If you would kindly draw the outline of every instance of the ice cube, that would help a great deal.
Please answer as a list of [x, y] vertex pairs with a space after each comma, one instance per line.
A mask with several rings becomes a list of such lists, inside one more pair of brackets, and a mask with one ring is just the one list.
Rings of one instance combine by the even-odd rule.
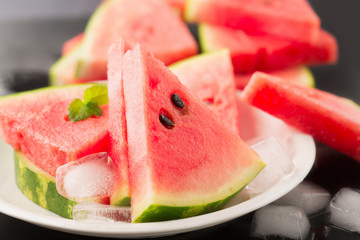
[[306, 239], [310, 232], [310, 224], [306, 214], [302, 209], [294, 206], [286, 206], [274, 205], [270, 204], [256, 211], [252, 222], [250, 234], [252, 237], [266, 238], [270, 236], [276, 236], [284, 238], [295, 239]]
[[279, 199], [274, 202], [275, 204], [286, 205], [291, 205], [299, 207], [303, 209], [307, 215], [315, 214], [320, 212], [326, 208], [331, 198], [330, 193], [325, 189], [320, 186], [308, 181], [304, 181], [301, 183], [291, 191]]
[[[250, 146], [262, 140], [264, 140], [270, 137], [274, 137], [279, 143], [283, 148], [287, 155], [291, 157], [293, 156], [293, 146], [291, 142], [291, 138], [297, 131], [296, 129], [287, 124], [281, 120], [267, 113], [260, 109], [242, 101], [238, 101], [239, 107], [238, 107], [240, 115], [239, 121], [241, 126], [240, 131], [242, 139]], [[238, 91], [239, 98], [242, 92]]]
[[92, 154], [72, 162], [70, 162], [58, 168], [56, 174], [56, 183], [57, 191], [63, 196], [67, 198], [78, 202], [101, 199], [107, 197], [109, 197], [113, 190], [116, 179], [116, 168], [106, 152], [102, 152], [100, 153]]
[[131, 212], [130, 207], [124, 207], [117, 206], [107, 205], [91, 202], [83, 202], [79, 203], [73, 207], [73, 220], [84, 222], [93, 223], [105, 223], [124, 222], [128, 223], [131, 222]]
[[333, 225], [347, 230], [355, 232], [360, 233], [360, 190], [353, 188], [341, 188], [336, 194], [331, 201], [327, 209], [328, 218], [328, 222]]
[[271, 187], [282, 179], [282, 178], [287, 176], [294, 171], [295, 168], [293, 163], [284, 151], [282, 147], [274, 137], [271, 137], [251, 146], [260, 156], [266, 164], [265, 168], [248, 184], [247, 188], [250, 196], [253, 196], [263, 192]]

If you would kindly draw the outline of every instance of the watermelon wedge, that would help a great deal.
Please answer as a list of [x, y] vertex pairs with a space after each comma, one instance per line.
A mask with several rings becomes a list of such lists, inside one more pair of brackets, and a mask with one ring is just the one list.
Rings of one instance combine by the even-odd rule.
[[239, 122], [238, 124], [239, 115], [237, 107], [236, 94], [236, 90], [234, 82], [234, 74], [230, 55], [228, 50], [222, 50], [215, 52], [202, 54], [194, 56], [190, 58], [179, 61], [169, 66], [169, 69], [178, 77], [182, 84], [186, 86], [197, 96], [204, 102], [208, 104], [209, 108], [220, 118], [224, 125], [236, 133], [239, 133]]
[[109, 0], [102, 2], [100, 6], [93, 14], [85, 30], [82, 48], [76, 72], [76, 78], [91, 80], [98, 80], [107, 79], [107, 54], [109, 46], [120, 37], [134, 43], [140, 43], [166, 64], [169, 64], [197, 53], [197, 45], [195, 40], [185, 24], [177, 14], [173, 11], [169, 5], [162, 0]]
[[64, 55], [52, 65], [49, 71], [49, 79], [50, 85], [55, 86], [65, 85], [77, 83], [81, 83], [86, 82], [86, 80], [78, 79], [75, 78], [75, 74], [80, 53], [81, 45], [81, 44], [77, 45], [74, 45], [73, 48], [68, 50], [68, 52]]
[[[265, 72], [268, 74], [281, 78], [286, 81], [293, 82], [300, 85], [310, 87], [315, 87], [315, 80], [310, 69], [308, 67], [302, 66], [297, 66], [295, 67], [287, 68], [279, 70], [269, 71]], [[235, 84], [237, 89], [243, 90], [250, 80], [252, 76], [253, 72], [249, 74], [236, 74], [234, 78], [235, 80]]]
[[107, 151], [108, 141], [108, 112], [107, 105], [102, 106], [103, 116], [95, 118], [89, 118], [83, 121], [72, 123], [67, 119], [67, 109], [71, 101], [77, 98], [82, 98], [84, 91], [92, 84], [79, 85], [59, 87], [51, 87], [20, 93], [7, 96], [0, 98], [0, 134], [7, 143], [11, 144], [14, 149], [21, 151], [30, 161], [54, 177], [57, 168], [65, 163], [89, 154], [98, 152]]
[[127, 141], [126, 120], [125, 111], [124, 92], [122, 82], [122, 63], [123, 53], [127, 47], [123, 41], [122, 44], [116, 45], [111, 50], [120, 54], [109, 54], [108, 69], [108, 87], [109, 109], [109, 154], [111, 158], [118, 167], [118, 183], [114, 194], [110, 199], [110, 203], [113, 205], [129, 205], [130, 201], [129, 176], [128, 175], [128, 150]]
[[297, 128], [306, 133], [310, 134], [317, 140], [351, 157], [360, 162], [360, 107], [353, 102], [349, 100], [317, 89], [305, 87], [283, 81], [281, 79], [262, 73], [255, 73], [249, 83], [245, 88], [242, 94], [241, 99], [263, 110]]
[[[138, 45], [133, 46], [125, 53], [122, 42], [116, 42], [109, 51], [109, 61], [117, 61], [109, 64], [109, 71], [118, 72], [118, 76], [108, 75], [122, 80], [124, 96], [128, 148], [129, 178], [131, 195], [132, 221], [139, 222], [158, 221], [188, 217], [213, 211], [220, 208], [236, 193], [255, 177], [264, 165], [258, 155], [241, 140], [239, 136], [223, 126], [216, 116], [198, 99], [193, 97], [189, 90], [180, 83], [175, 75], [162, 63]], [[112, 66], [121, 67], [122, 71], [112, 70]], [[124, 57], [114, 57], [122, 54]]]
[[203, 22], [232, 28], [237, 29], [241, 29], [248, 33], [259, 35], [266, 35], [275, 36], [279, 38], [311, 43], [317, 40], [320, 28], [320, 20], [309, 4], [306, 0], [224, 0], [220, 1], [216, 0], [188, 0], [185, 6], [185, 19], [190, 22]]
[[201, 24], [199, 27], [199, 39], [202, 51], [205, 52], [214, 51], [225, 48], [229, 49], [231, 54], [235, 73], [250, 73], [257, 70], [264, 71], [268, 71], [303, 65], [334, 64], [337, 60], [338, 49], [336, 39], [330, 34], [323, 30], [321, 30], [317, 39], [312, 44], [296, 41], [285, 40], [268, 36], [259, 36], [249, 35], [241, 30], [235, 30], [228, 28], [213, 25]]

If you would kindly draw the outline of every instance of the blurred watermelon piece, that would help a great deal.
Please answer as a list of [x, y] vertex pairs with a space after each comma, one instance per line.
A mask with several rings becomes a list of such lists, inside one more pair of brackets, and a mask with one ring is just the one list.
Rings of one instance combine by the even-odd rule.
[[274, 36], [279, 38], [311, 43], [317, 40], [320, 33], [320, 19], [306, 0], [224, 0], [220, 1], [216, 0], [188, 0], [185, 6], [185, 19], [190, 22], [195, 22], [199, 23], [203, 22], [243, 30], [247, 33], [259, 35], [267, 35]]
[[268, 36], [259, 36], [249, 35], [241, 30], [235, 30], [228, 28], [205, 24], [199, 25], [199, 36], [202, 52], [214, 51], [225, 48], [229, 49], [231, 54], [235, 73], [250, 73], [258, 70], [263, 71], [267, 71], [301, 65], [334, 64], [337, 60], [338, 49], [336, 39], [330, 34], [323, 30], [320, 31], [319, 36], [315, 42], [310, 44], [304, 42], [285, 40]]
[[[310, 69], [308, 67], [302, 66], [297, 66], [295, 67], [287, 68], [279, 70], [267, 71], [266, 73], [280, 78], [286, 81], [293, 82], [302, 85], [302, 86], [315, 87], [315, 80]], [[250, 80], [253, 74], [254, 73], [249, 73], [251, 74], [237, 74], [234, 76], [235, 84], [237, 89], [243, 90]]]
[[166, 64], [169, 64], [197, 53], [197, 44], [186, 25], [178, 15], [173, 11], [169, 5], [162, 0], [108, 0], [103, 2], [93, 14], [86, 27], [76, 72], [75, 77], [77, 78], [91, 80], [100, 80], [107, 79], [107, 53], [110, 45], [121, 37], [132, 43], [140, 43], [162, 61]]

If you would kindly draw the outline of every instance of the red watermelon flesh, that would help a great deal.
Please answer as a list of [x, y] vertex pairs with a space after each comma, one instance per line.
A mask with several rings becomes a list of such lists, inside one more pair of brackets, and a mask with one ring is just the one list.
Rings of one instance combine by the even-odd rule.
[[180, 11], [180, 13], [183, 13], [185, 5], [186, 0], [163, 0], [166, 2], [171, 6], [176, 9]]
[[[303, 86], [314, 87], [315, 85], [315, 81], [310, 69], [304, 66], [297, 66], [295, 67], [287, 68], [279, 70], [267, 71], [266, 73], [283, 79], [283, 80], [296, 83], [297, 84], [299, 84]], [[237, 74], [234, 76], [235, 84], [237, 89], [243, 90], [250, 80], [252, 76], [253, 72], [248, 74]]]
[[[177, 77], [161, 62], [137, 45], [124, 54], [122, 63], [113, 63], [108, 66], [122, 66], [122, 74], [126, 115], [130, 184], [133, 222], [156, 221], [187, 217], [219, 209], [232, 195], [243, 187], [262, 169], [263, 165], [257, 154], [248, 147], [236, 134], [224, 127], [206, 105], [196, 98], [178, 81]], [[178, 94], [184, 103], [184, 108], [176, 107], [171, 98], [174, 93]], [[119, 55], [118, 51], [110, 51], [110, 55]]]
[[83, 39], [83, 33], [81, 33], [77, 35], [66, 41], [63, 45], [62, 51], [62, 55], [65, 55], [72, 51], [76, 48], [76, 46], [80, 45]]
[[291, 125], [296, 127], [306, 133], [310, 134], [317, 140], [359, 161], [360, 161], [360, 107], [353, 102], [349, 100], [317, 89], [305, 87], [285, 82], [275, 77], [262, 73], [255, 73], [249, 83], [244, 90], [242, 94], [242, 99], [247, 102], [281, 119]]
[[202, 24], [199, 28], [199, 35], [201, 47], [203, 52], [214, 51], [225, 48], [230, 50], [235, 73], [250, 73], [258, 70], [263, 71], [267, 71], [285, 68], [294, 66], [303, 65], [331, 64], [337, 62], [337, 51], [338, 51], [336, 39], [330, 34], [321, 29], [319, 36], [315, 42], [311, 44], [295, 41], [284, 40], [268, 36], [261, 36], [247, 35], [244, 31], [221, 27], [213, 25]]
[[126, 205], [125, 201], [129, 202], [130, 196], [128, 169], [128, 156], [126, 123], [125, 110], [124, 95], [122, 77], [122, 63], [123, 54], [128, 47], [127, 47], [123, 41], [118, 45], [114, 45], [110, 51], [115, 52], [119, 54], [109, 54], [108, 69], [108, 86], [109, 108], [109, 154], [112, 160], [114, 161], [118, 168], [118, 184], [115, 193], [110, 200], [112, 205]]
[[107, 129], [108, 115], [107, 106], [102, 106], [103, 116], [96, 118], [90, 118], [83, 121], [72, 123], [67, 118], [67, 109], [71, 101], [75, 98], [82, 98], [85, 88], [92, 85], [76, 86], [56, 88], [47, 88], [13, 95], [9, 97], [5, 97], [0, 100], [0, 116], [1, 130], [3, 138], [17, 150], [21, 150], [27, 158], [53, 176], [55, 176], [57, 168], [65, 163], [89, 154], [103, 151], [107, 151], [108, 139], [108, 127]]
[[107, 54], [109, 46], [116, 40], [121, 37], [132, 43], [140, 43], [162, 61], [166, 64], [169, 64], [197, 53], [197, 44], [186, 25], [178, 15], [162, 0], [109, 0], [103, 2], [90, 19], [85, 31], [82, 51], [80, 57], [76, 78], [83, 78], [91, 80], [107, 79]]
[[216, 52], [198, 55], [178, 62], [168, 67], [178, 77], [182, 84], [186, 86], [197, 96], [203, 101], [208, 104], [209, 108], [222, 120], [223, 124], [236, 133], [239, 133], [239, 117], [236, 98], [236, 90], [234, 82], [234, 78], [233, 69], [229, 52], [226, 50], [222, 50]]
[[320, 30], [320, 20], [309, 4], [306, 0], [224, 0], [220, 1], [216, 0], [189, 0], [185, 6], [185, 20], [192, 22], [203, 22], [232, 28], [237, 29], [241, 29], [248, 33], [255, 34], [263, 34], [285, 39], [311, 43], [317, 41]]

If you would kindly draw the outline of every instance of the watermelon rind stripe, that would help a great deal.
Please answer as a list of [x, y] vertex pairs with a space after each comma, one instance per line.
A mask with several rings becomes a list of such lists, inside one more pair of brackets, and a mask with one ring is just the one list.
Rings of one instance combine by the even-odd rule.
[[[219, 210], [244, 188], [249, 182], [257, 176], [265, 166], [264, 161], [254, 161], [251, 165], [244, 169], [230, 180], [229, 180], [228, 184], [224, 185], [222, 189], [219, 189], [218, 194], [209, 196], [201, 199], [197, 195], [189, 196], [183, 199], [179, 198], [174, 199], [174, 196], [158, 196], [158, 198], [152, 200], [152, 204], [146, 205], [148, 201], [144, 200], [144, 206], [140, 207], [135, 211], [132, 212], [133, 222], [137, 223], [144, 222], [148, 222], [170, 220], [184, 218], [209, 213]], [[204, 199], [209, 202], [205, 203], [204, 204]]]
[[19, 151], [15, 151], [14, 155], [15, 167], [15, 171], [16, 183], [21, 192], [29, 199], [33, 202], [42, 207], [63, 217], [67, 218], [72, 219], [72, 214], [73, 206], [77, 204], [77, 202], [72, 201], [60, 195], [57, 191], [56, 187], [55, 178], [50, 175], [35, 165], [29, 160]]
[[133, 220], [134, 223], [149, 222], [180, 219], [195, 216], [204, 214], [212, 212], [219, 210], [225, 206], [227, 202], [231, 199], [238, 193], [242, 190], [242, 189], [230, 196], [224, 199], [206, 204], [202, 205], [186, 206], [170, 206], [153, 204], [148, 207], [140, 216]]

